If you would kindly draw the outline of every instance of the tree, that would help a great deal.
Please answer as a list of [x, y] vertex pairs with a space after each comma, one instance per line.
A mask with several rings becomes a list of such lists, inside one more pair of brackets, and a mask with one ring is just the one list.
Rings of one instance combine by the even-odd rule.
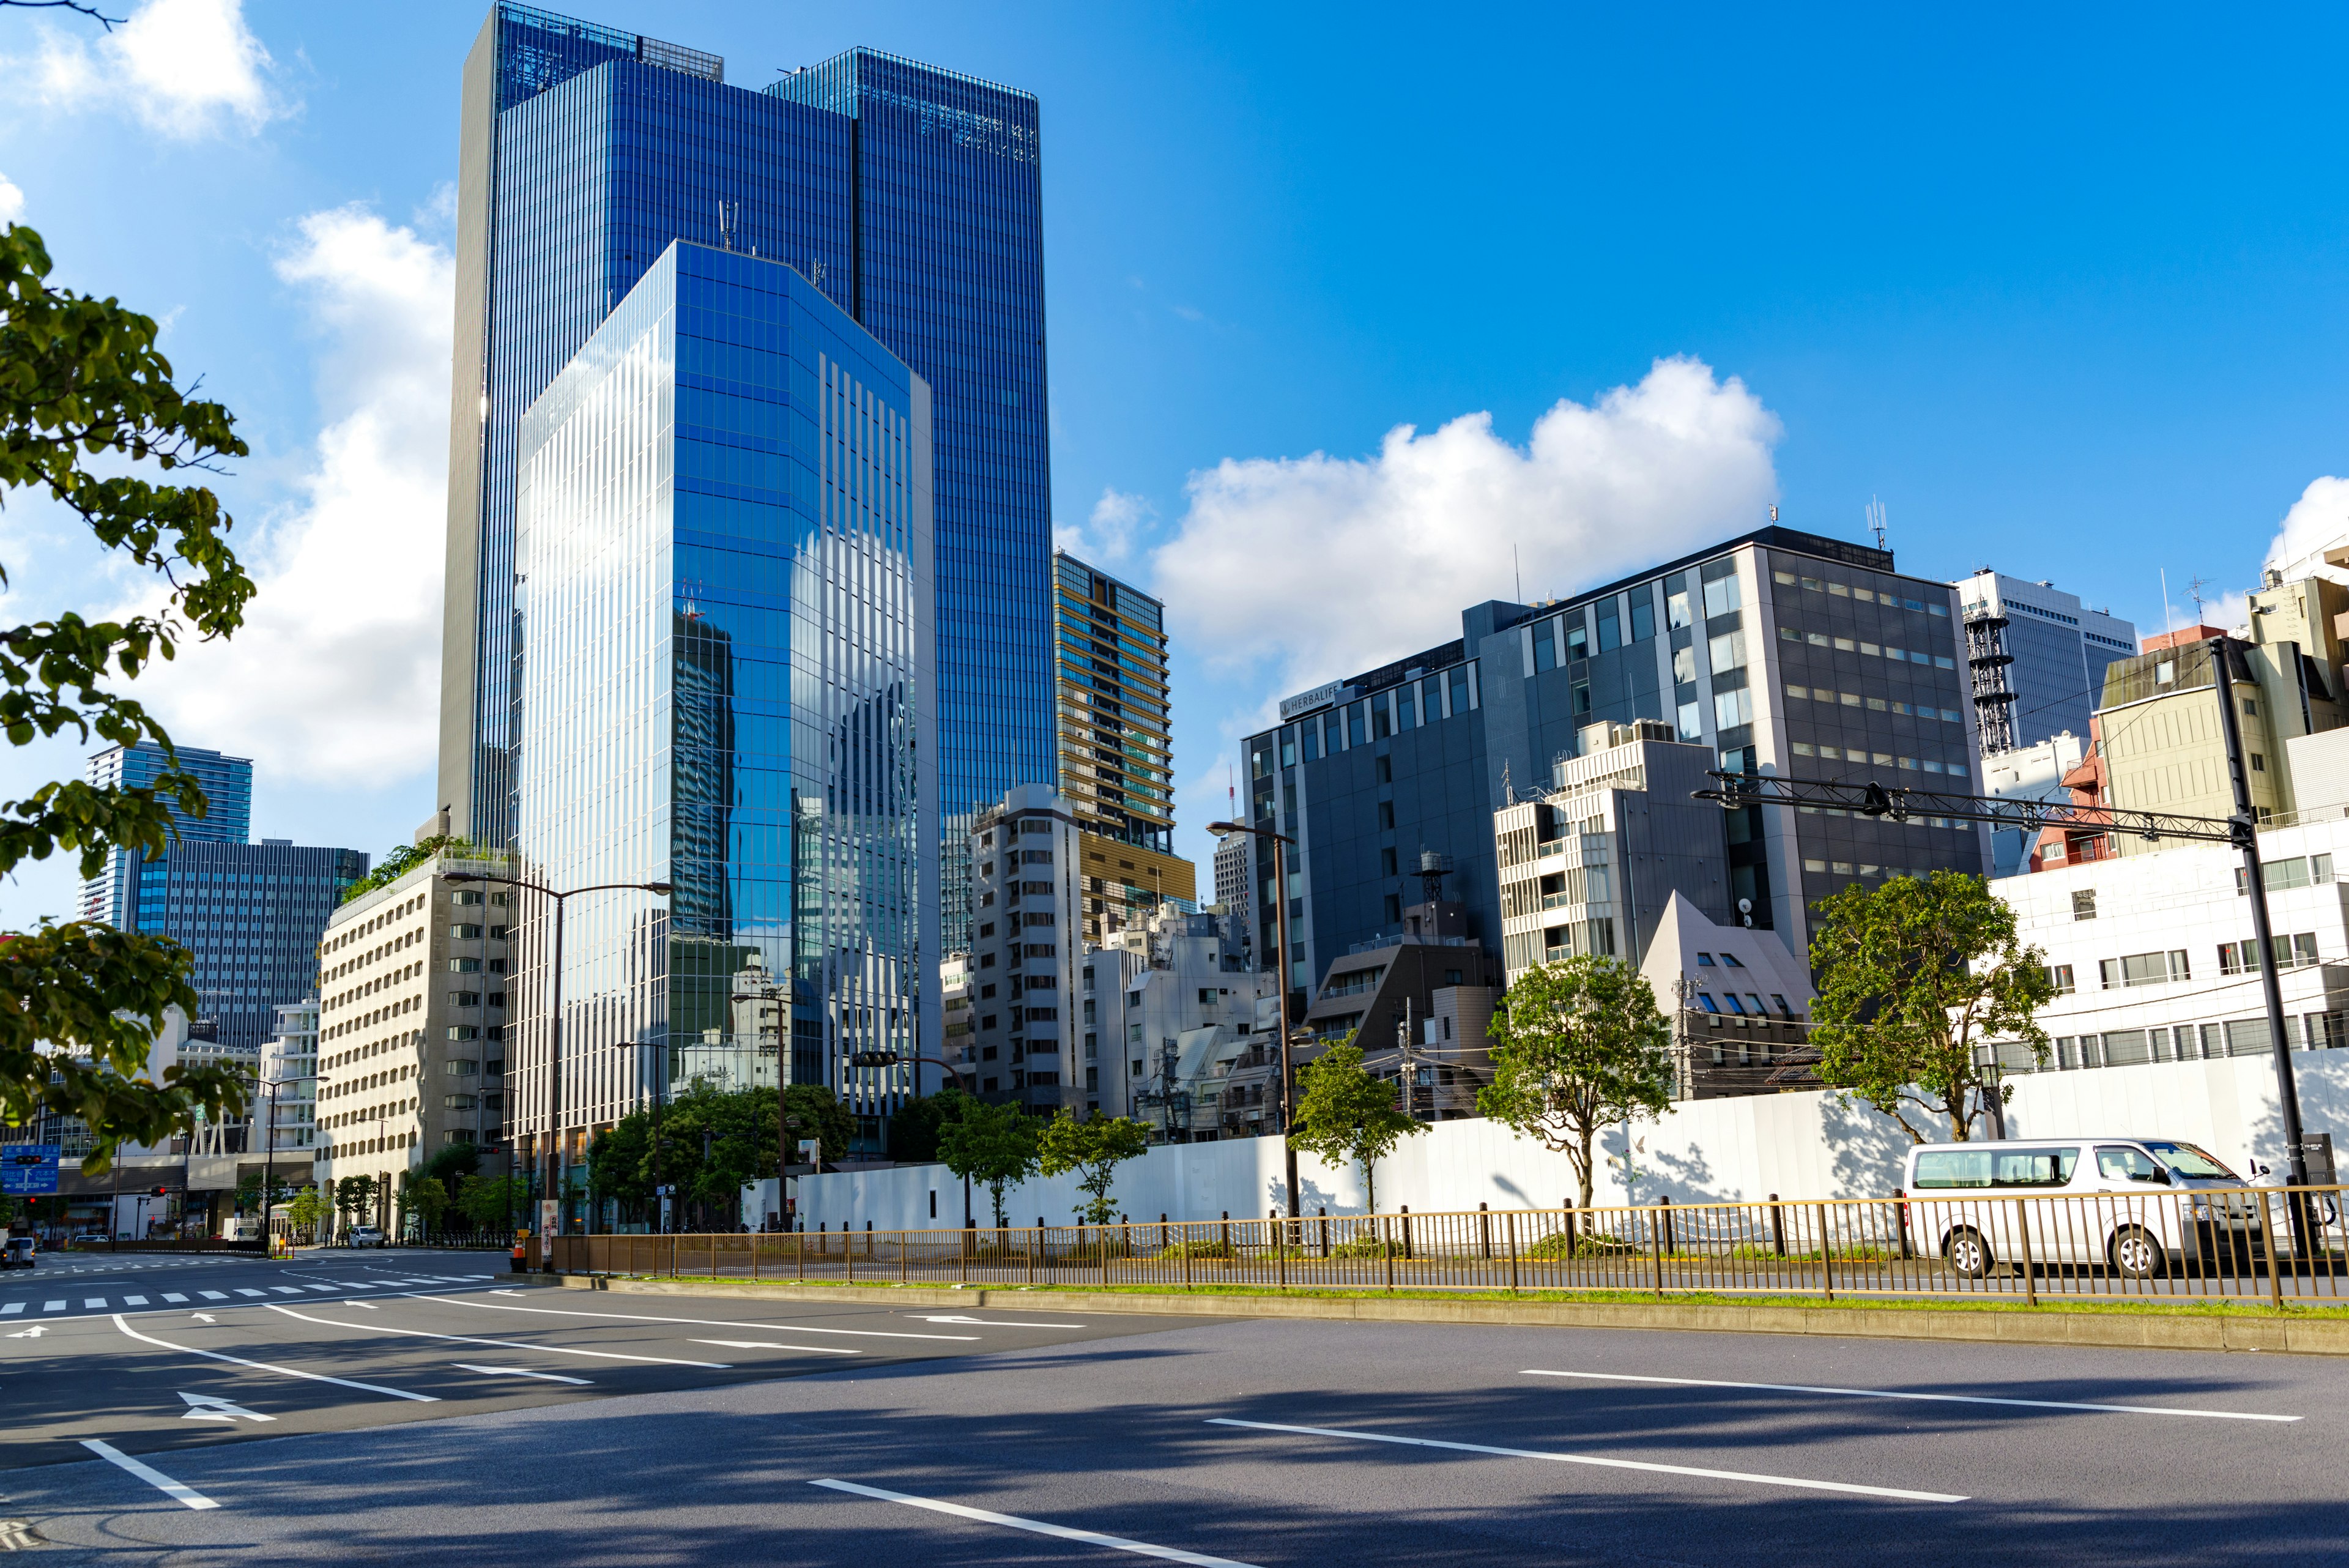
[[529, 1198], [527, 1179], [523, 1177], [460, 1178], [456, 1207], [480, 1229], [503, 1229], [512, 1223], [515, 1216], [524, 1213]]
[[1397, 1108], [1395, 1085], [1369, 1073], [1362, 1065], [1363, 1053], [1350, 1038], [1298, 1069], [1299, 1095], [1288, 1143], [1290, 1148], [1312, 1153], [1332, 1164], [1359, 1161], [1363, 1170], [1371, 1211], [1375, 1213], [1374, 1162], [1392, 1152], [1402, 1137], [1423, 1134], [1427, 1126]]
[[1147, 1153], [1150, 1137], [1146, 1125], [1123, 1117], [1094, 1116], [1081, 1121], [1064, 1108], [1044, 1127], [1038, 1144], [1038, 1168], [1046, 1177], [1076, 1172], [1079, 1189], [1091, 1196], [1075, 1212], [1080, 1222], [1102, 1226], [1112, 1222], [1117, 1211], [1112, 1193], [1116, 1166]]
[[888, 1124], [888, 1157], [894, 1161], [905, 1164], [926, 1163], [937, 1161], [940, 1137], [947, 1123], [958, 1118], [969, 1099], [959, 1088], [948, 1084], [935, 1095], [910, 1099], [890, 1116]]
[[316, 1235], [318, 1225], [327, 1213], [327, 1204], [317, 1186], [304, 1186], [287, 1204], [285, 1212], [291, 1230]]
[[[95, 877], [117, 851], [145, 861], [165, 854], [177, 836], [171, 811], [201, 818], [208, 804], [160, 722], [111, 682], [135, 679], [155, 658], [171, 659], [184, 637], [225, 638], [238, 628], [254, 588], [225, 541], [232, 523], [208, 487], [175, 483], [180, 471], [216, 472], [219, 459], [248, 453], [226, 409], [177, 388], [150, 317], [47, 284], [52, 261], [36, 232], [14, 224], [0, 231], [0, 498], [26, 489], [77, 514], [103, 546], [162, 580], [161, 602], [151, 611], [94, 623], [69, 610], [47, 620], [0, 627], [0, 732], [16, 747], [59, 736], [160, 747], [166, 765], [151, 785], [127, 787], [69, 780], [44, 784], [22, 799], [0, 800], [0, 877], [61, 851], [76, 854], [82, 877]], [[160, 1143], [206, 1116], [240, 1120], [248, 1097], [239, 1069], [226, 1062], [173, 1064], [154, 1080], [141, 1075], [168, 1009], [198, 1012], [189, 950], [168, 940], [75, 920], [0, 939], [0, 1119], [20, 1126], [44, 1111], [82, 1119], [92, 1135], [84, 1173], [101, 1174], [122, 1142]]]
[[378, 1200], [378, 1182], [373, 1176], [358, 1175], [340, 1179], [336, 1184], [335, 1205], [337, 1212], [344, 1217], [346, 1227], [370, 1221]]
[[2049, 1055], [2049, 1038], [2034, 1019], [2035, 1010], [2054, 995], [2042, 951], [2020, 943], [2014, 910], [1976, 877], [1943, 870], [1926, 877], [1895, 877], [1871, 891], [1857, 882], [1813, 906], [1822, 919], [1811, 946], [1811, 962], [1821, 981], [1809, 1037], [1821, 1054], [1814, 1070], [1821, 1081], [1850, 1091], [1900, 1124], [1915, 1142], [1927, 1142], [1938, 1130], [1913, 1123], [1904, 1106], [1946, 1120], [1953, 1140], [1968, 1140], [1985, 1096], [1995, 1092], [2002, 1105], [2011, 1089], [1991, 1087], [1977, 1056], [1987, 1041], [2019, 1042], [2044, 1065]]
[[436, 835], [415, 843], [395, 846], [367, 876], [354, 882], [342, 892], [338, 902], [347, 903], [367, 892], [390, 885], [414, 867], [441, 855], [473, 859], [504, 859], [502, 852], [482, 848], [460, 835]]
[[997, 1229], [1005, 1227], [1004, 1193], [1009, 1186], [1024, 1180], [1039, 1168], [1040, 1126], [1017, 1106], [972, 1103], [959, 1118], [943, 1128], [939, 1147], [940, 1157], [956, 1176], [985, 1185], [990, 1195]]
[[1672, 1075], [1669, 1030], [1648, 981], [1635, 967], [1606, 956], [1584, 954], [1529, 968], [1508, 988], [1489, 1024], [1493, 1080], [1477, 1094], [1480, 1112], [1568, 1157], [1577, 1179], [1579, 1208], [1592, 1206], [1594, 1144], [1603, 1130], [1643, 1115], [1658, 1116], [1670, 1106]]
[[[698, 1208], [705, 1221], [722, 1210], [730, 1227], [743, 1185], [776, 1175], [779, 1139], [777, 1094], [771, 1086], [727, 1091], [698, 1081], [657, 1110], [635, 1112], [604, 1131], [590, 1148], [590, 1190], [639, 1211], [655, 1203], [657, 1186], [676, 1185], [683, 1200]], [[785, 1089], [781, 1113], [794, 1123], [792, 1137], [816, 1137], [825, 1159], [844, 1158], [854, 1133], [854, 1118], [825, 1086], [801, 1085]]]
[[405, 1232], [407, 1219], [413, 1218], [419, 1221], [419, 1236], [429, 1236], [438, 1231], [441, 1216], [450, 1207], [451, 1199], [447, 1188], [441, 1181], [419, 1170], [402, 1172], [399, 1197], [401, 1229]]

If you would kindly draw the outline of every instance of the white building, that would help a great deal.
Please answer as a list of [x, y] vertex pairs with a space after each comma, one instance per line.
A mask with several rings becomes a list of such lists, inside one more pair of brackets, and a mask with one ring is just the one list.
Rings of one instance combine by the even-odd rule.
[[1243, 933], [1253, 924], [1248, 918], [1251, 895], [1251, 835], [1231, 833], [1219, 837], [1213, 859], [1215, 898], [1226, 913], [1238, 917]]
[[1207, 1102], [1235, 1061], [1277, 1033], [1269, 1022], [1258, 1031], [1259, 1002], [1274, 1000], [1276, 976], [1247, 971], [1239, 940], [1246, 925], [1235, 918], [1166, 910], [1120, 934], [1114, 944], [1085, 955], [1082, 1019], [1086, 1103], [1092, 1110], [1148, 1121], [1173, 1134], [1212, 1126], [1201, 1116], [1216, 1107]]
[[1068, 802], [1047, 785], [1017, 785], [978, 817], [970, 835], [973, 949], [969, 957], [978, 1094], [984, 1099], [1017, 1102], [1046, 1116], [1062, 1107], [1081, 1112], [1085, 1099], [1074, 1018], [1081, 972], [1082, 886], [1080, 824]]
[[[2036, 742], [1985, 757], [1982, 766], [1985, 794], [2006, 799], [2069, 803], [2072, 797], [2062, 779], [2084, 762], [2086, 742], [2066, 730]], [[2041, 836], [2040, 830], [2000, 826], [1991, 832], [1993, 878], [2027, 873]]]
[[316, 1137], [318, 1002], [316, 997], [276, 1006], [277, 1030], [260, 1053], [260, 1084], [264, 1089], [277, 1085], [274, 1101], [265, 1094], [258, 1096], [254, 1108], [255, 1134], [249, 1151], [312, 1149]]
[[1986, 568], [1954, 585], [1960, 595], [1984, 757], [2037, 743], [2061, 732], [2086, 735], [2090, 713], [2100, 705], [2106, 665], [2138, 652], [2137, 628], [2130, 623], [2090, 607], [2048, 581], [2031, 582]]
[[[2224, 844], [2199, 844], [2083, 864], [1998, 881], [1994, 891], [2017, 911], [2020, 939], [2043, 950], [2058, 993], [2038, 1016], [2055, 1045], [2050, 1071], [2266, 1054], [2270, 1038], [2248, 898], [2240, 888], [2240, 856]], [[2349, 873], [2349, 820], [2335, 819], [2265, 831], [2260, 836], [2290, 1044], [2296, 1051], [2349, 1044], [2343, 1011], [2349, 1008], [2349, 903], [2334, 867]], [[1999, 1057], [2013, 1072], [2031, 1070], [2026, 1052], [2006, 1045]]]

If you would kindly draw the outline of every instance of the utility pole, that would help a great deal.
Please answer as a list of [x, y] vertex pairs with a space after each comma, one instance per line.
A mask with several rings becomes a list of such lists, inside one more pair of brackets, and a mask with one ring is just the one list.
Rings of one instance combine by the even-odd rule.
[[[2235, 811], [2230, 820], [2235, 841], [2241, 853], [2275, 1063], [2281, 1115], [2289, 1150], [2291, 1184], [2296, 1187], [2307, 1186], [2308, 1175], [2294, 1064], [2292, 1060], [2257, 836], [2257, 820], [2249, 792], [2247, 766], [2228, 663], [2227, 638], [2218, 637], [2207, 641], [2221, 718]], [[2304, 1231], [2303, 1202], [2296, 1199], [2290, 1206], [2296, 1231]]]

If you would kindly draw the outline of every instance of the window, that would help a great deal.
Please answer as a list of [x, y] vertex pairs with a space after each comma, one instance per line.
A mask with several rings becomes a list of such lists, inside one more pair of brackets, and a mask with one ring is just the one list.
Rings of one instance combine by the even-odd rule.
[[1750, 690], [1742, 689], [1716, 693], [1713, 700], [1716, 729], [1723, 730], [1753, 722], [1752, 699]]
[[2265, 769], [2265, 760], [2263, 754], [2257, 753], [2250, 753], [2249, 757], [2251, 770], [2255, 773], [2263, 773]]
[[1702, 737], [1701, 704], [1692, 701], [1677, 704], [1677, 732], [1680, 741], [1701, 743]]
[[1705, 1011], [1712, 1013], [1719, 1013], [1722, 1010], [1710, 993], [1699, 992], [1697, 999]]
[[1708, 647], [1710, 667], [1716, 672], [1744, 668], [1747, 662], [1743, 631], [1733, 631], [1710, 639]]
[[1379, 828], [1390, 830], [1395, 826], [1395, 818], [1393, 803], [1390, 801], [1378, 802], [1377, 816]]
[[1715, 967], [1715, 961], [1711, 953], [1700, 951], [1697, 956], [1698, 964], [1702, 968], [1711, 968]]
[[1602, 652], [1622, 646], [1623, 639], [1621, 634], [1619, 604], [1617, 598], [1610, 597], [1599, 603], [1598, 609], [1598, 648]]
[[[1468, 711], [1471, 706], [1467, 670], [1464, 665], [1452, 671], [1449, 677], [1450, 711], [1454, 716]], [[1580, 628], [1578, 625], [1569, 635], [1569, 649], [1573, 652]]]
[[1692, 646], [1673, 649], [1671, 659], [1672, 680], [1676, 685], [1685, 685], [1693, 683], [1696, 678]]
[[2042, 972], [2048, 981], [2054, 995], [2068, 995], [2075, 992], [2073, 967], [2066, 964], [2043, 966]]
[[[1706, 579], [1702, 586], [1704, 612], [1708, 618], [1728, 613], [1738, 608], [1741, 603], [1739, 586], [1733, 561], [1709, 563], [1702, 570]], [[1711, 575], [1717, 570], [1723, 575], [1716, 576]]]
[[1636, 642], [1650, 640], [1654, 635], [1654, 618], [1652, 595], [1651, 590], [1644, 586], [1632, 592], [1630, 612], [1631, 641]]
[[2117, 960], [2099, 961], [2101, 988], [2107, 990], [2189, 980], [2188, 955], [2183, 949], [2124, 956]]
[[1688, 574], [1675, 573], [1666, 577], [1664, 584], [1666, 595], [1668, 626], [1674, 629], [1689, 628], [1692, 624]]
[[1203, 1006], [1212, 1006], [1216, 1004], [1219, 993], [1216, 987], [1199, 988], [1198, 998], [1199, 1004]]
[[[2314, 933], [2273, 936], [2271, 946], [2277, 968], [2286, 970], [2316, 966], [2320, 962]], [[2221, 974], [2247, 973], [2257, 969], [2257, 949], [2254, 941], [2245, 940], [2240, 942], [2221, 944], [2220, 950]]]
[[2096, 919], [2096, 894], [2095, 888], [2075, 890], [2071, 896], [2073, 918], [2075, 921], [2091, 920]]
[[1537, 671], [1555, 669], [1557, 661], [1555, 622], [1546, 618], [1537, 624], [1533, 631], [1534, 666]]
[[1385, 877], [1393, 877], [1399, 875], [1398, 856], [1396, 849], [1392, 846], [1381, 849], [1381, 875]]
[[1912, 1185], [1918, 1190], [1977, 1188], [2049, 1188], [2068, 1185], [2080, 1153], [2075, 1147], [2028, 1149], [1935, 1150], [1918, 1154]]
[[2100, 1147], [2095, 1150], [2099, 1175], [2106, 1179], [2149, 1183], [2164, 1183], [2166, 1179], [2162, 1169], [2148, 1155], [2138, 1149], [2127, 1147]]
[[1391, 893], [1385, 896], [1384, 904], [1384, 919], [1389, 923], [1398, 923], [1402, 917], [1402, 909], [1400, 895]]

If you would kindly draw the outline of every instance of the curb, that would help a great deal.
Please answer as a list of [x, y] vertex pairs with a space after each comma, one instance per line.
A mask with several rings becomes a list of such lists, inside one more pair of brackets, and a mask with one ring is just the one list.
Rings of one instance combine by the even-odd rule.
[[[2349, 1355], [2349, 1322], [2271, 1317], [2013, 1312], [1886, 1310], [1686, 1303], [1557, 1303], [1475, 1299], [1457, 1300], [1142, 1294], [901, 1286], [962, 1305], [998, 1308], [1050, 1302], [1055, 1310], [1234, 1319], [1288, 1319], [1764, 1334], [2130, 1348]], [[637, 1294], [680, 1294], [882, 1304], [897, 1300], [887, 1289], [731, 1282], [689, 1282], [565, 1274], [555, 1277], [563, 1287]]]

